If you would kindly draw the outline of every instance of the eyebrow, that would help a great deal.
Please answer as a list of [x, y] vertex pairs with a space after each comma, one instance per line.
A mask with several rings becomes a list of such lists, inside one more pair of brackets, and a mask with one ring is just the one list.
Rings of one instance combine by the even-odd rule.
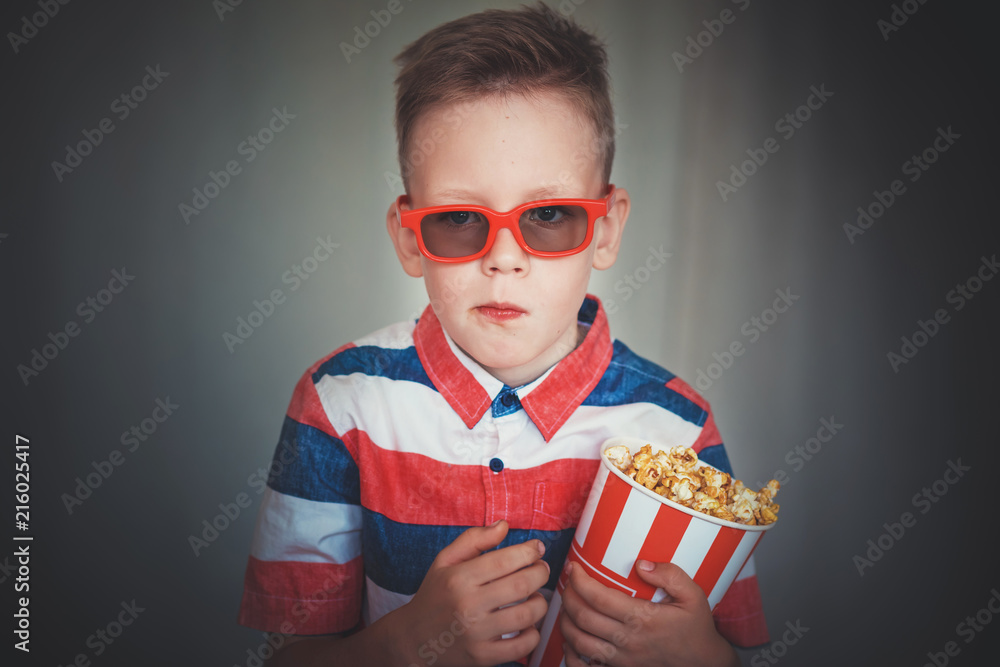
[[[448, 189], [431, 193], [430, 198], [434, 201], [454, 201], [465, 203], [481, 201], [481, 197], [473, 191], [461, 189]], [[527, 198], [521, 203], [546, 199], [563, 198], [573, 198], [561, 191], [561, 186], [557, 185], [541, 187], [528, 193]]]

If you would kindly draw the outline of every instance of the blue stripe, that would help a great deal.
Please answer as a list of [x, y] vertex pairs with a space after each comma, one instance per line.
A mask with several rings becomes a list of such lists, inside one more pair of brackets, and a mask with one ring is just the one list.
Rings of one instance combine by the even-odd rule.
[[358, 467], [342, 441], [314, 427], [300, 423], [286, 415], [272, 462], [267, 486], [284, 494], [315, 501], [356, 504], [360, 504], [360, 480]]
[[357, 373], [397, 380], [405, 380], [419, 383], [436, 390], [419, 360], [415, 347], [411, 346], [403, 349], [390, 349], [372, 345], [347, 348], [326, 361], [311, 375], [314, 384], [325, 376], [342, 376]]
[[639, 402], [651, 403], [661, 407], [698, 426], [702, 426], [707, 418], [708, 413], [694, 402], [665, 386], [675, 376], [658, 365], [635, 354], [622, 342], [616, 340], [613, 345], [613, 356], [608, 368], [598, 384], [581, 404], [596, 406], [616, 406]]
[[722, 471], [732, 475], [732, 468], [726, 452], [722, 444], [715, 445], [703, 448], [698, 454], [698, 459]]
[[[381, 588], [410, 596], [416, 592], [438, 553], [456, 539], [468, 526], [419, 525], [399, 523], [363, 507], [362, 550], [366, 575]], [[545, 587], [553, 591], [567, 555], [576, 528], [570, 528], [560, 531], [546, 531], [519, 529], [511, 529], [499, 548], [522, 543], [531, 539], [540, 539], [547, 546], [544, 558], [550, 566], [550, 577]]]
[[577, 320], [584, 323], [593, 324], [598, 311], [598, 305], [596, 300], [588, 298], [585, 298], [578, 312]]

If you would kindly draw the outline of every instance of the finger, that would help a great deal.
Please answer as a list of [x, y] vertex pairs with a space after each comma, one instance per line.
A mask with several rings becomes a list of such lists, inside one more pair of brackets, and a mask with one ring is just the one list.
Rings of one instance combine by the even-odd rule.
[[497, 580], [512, 573], [516, 572], [540, 560], [544, 554], [545, 548], [543, 543], [539, 540], [530, 540], [526, 542], [487, 552], [476, 558], [469, 571], [470, 578], [473, 582], [481, 584]]
[[564, 653], [564, 659], [566, 667], [587, 667], [587, 664], [583, 661], [581, 657], [568, 643], [564, 643], [563, 647]]
[[559, 619], [560, 627], [565, 641], [575, 652], [578, 656], [587, 658], [593, 665], [597, 661], [608, 663], [618, 654], [618, 648], [612, 643], [585, 632], [581, 629], [565, 614], [560, 614]]
[[636, 563], [636, 571], [642, 580], [651, 585], [661, 588], [672, 598], [668, 603], [683, 606], [708, 604], [704, 591], [677, 565], [670, 563], [652, 563], [648, 561], [640, 560]]
[[506, 521], [501, 520], [488, 527], [473, 527], [468, 529], [461, 534], [450, 544], [440, 551], [432, 564], [430, 569], [458, 564], [480, 556], [483, 552], [494, 548], [502, 542], [508, 531], [508, 525]]
[[536, 628], [530, 626], [520, 632], [517, 636], [507, 639], [498, 639], [490, 643], [490, 657], [492, 661], [488, 662], [484, 661], [484, 664], [496, 664], [517, 661], [529, 655], [539, 645], [540, 635]]
[[549, 580], [549, 566], [544, 560], [539, 559], [533, 564], [481, 586], [478, 594], [484, 608], [494, 609], [523, 601], [538, 591]]
[[562, 597], [563, 614], [568, 616], [575, 625], [586, 633], [611, 641], [615, 635], [623, 632], [624, 628], [622, 622], [609, 617], [600, 611], [601, 607], [595, 608], [589, 605], [579, 594], [571, 584], [564, 589]]
[[605, 615], [617, 621], [625, 621], [633, 610], [634, 599], [623, 592], [614, 590], [593, 579], [586, 573], [585, 568], [575, 563], [571, 563], [566, 566], [570, 568], [568, 584], [578, 593], [581, 599], [594, 609], [598, 609]]
[[522, 631], [533, 626], [545, 616], [548, 606], [547, 602], [541, 593], [535, 592], [522, 602], [507, 606], [494, 612], [491, 621], [491, 625], [498, 636], [517, 631]]

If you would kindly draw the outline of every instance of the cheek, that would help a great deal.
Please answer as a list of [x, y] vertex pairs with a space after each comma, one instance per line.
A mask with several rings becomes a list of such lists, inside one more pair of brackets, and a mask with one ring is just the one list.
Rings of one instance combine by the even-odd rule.
[[467, 269], [459, 265], [453, 267], [436, 265], [432, 267], [425, 266], [425, 285], [435, 311], [457, 308], [463, 303], [472, 280], [467, 276]]

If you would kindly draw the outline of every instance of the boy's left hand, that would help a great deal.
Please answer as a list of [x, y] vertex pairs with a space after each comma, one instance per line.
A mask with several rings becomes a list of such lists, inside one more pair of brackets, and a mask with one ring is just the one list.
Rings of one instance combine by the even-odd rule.
[[[625, 593], [607, 587], [591, 578], [579, 565], [573, 564], [563, 596], [563, 608], [560, 617], [561, 629], [567, 645], [566, 667], [586, 667], [580, 656], [590, 657], [592, 663], [621, 667], [661, 665], [691, 667], [703, 665], [712, 667], [739, 666], [741, 662], [732, 647], [716, 630], [705, 594], [682, 569], [670, 563], [658, 564], [639, 561], [637, 571], [644, 581], [665, 591], [668, 596], [658, 603], [631, 597]], [[651, 570], [644, 570], [639, 564], [650, 566]]]

